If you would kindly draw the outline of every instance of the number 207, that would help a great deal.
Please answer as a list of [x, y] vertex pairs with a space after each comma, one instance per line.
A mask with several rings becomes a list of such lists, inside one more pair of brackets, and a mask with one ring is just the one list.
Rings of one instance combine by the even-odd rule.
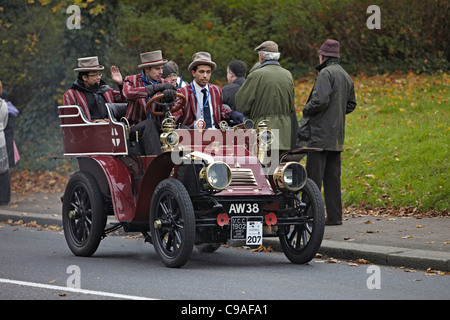
[[261, 236], [248, 236], [247, 239], [247, 244], [256, 243], [260, 243], [261, 239]]

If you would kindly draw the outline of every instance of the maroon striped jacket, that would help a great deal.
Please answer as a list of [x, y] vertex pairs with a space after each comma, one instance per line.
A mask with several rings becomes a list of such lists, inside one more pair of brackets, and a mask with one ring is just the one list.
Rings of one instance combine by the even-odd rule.
[[[146, 101], [148, 97], [147, 91], [144, 86], [141, 74], [136, 74], [128, 76], [124, 79], [123, 86], [123, 94], [127, 101], [127, 112], [125, 117], [127, 118], [131, 125], [136, 124], [148, 118], [145, 109], [146, 105]], [[157, 104], [153, 103], [151, 107], [154, 111]], [[161, 79], [161, 83], [165, 83], [165, 79]]]
[[140, 74], [136, 74], [128, 76], [124, 79], [123, 86], [123, 94], [127, 101], [127, 111], [125, 117], [129, 120], [130, 124], [135, 124], [140, 122], [146, 119], [147, 117], [145, 110], [146, 103], [146, 99], [148, 95], [146, 91]]
[[[76, 105], [80, 106], [84, 113], [84, 114], [89, 121], [92, 121], [90, 114], [89, 107], [86, 99], [84, 95], [81, 91], [74, 89], [70, 89], [64, 93], [63, 98], [63, 105]], [[105, 99], [107, 103], [116, 103], [125, 102], [120, 91], [112, 89], [102, 94]]]
[[[183, 94], [186, 98], [186, 105], [184, 108], [173, 114], [177, 122], [188, 127], [192, 127], [194, 123], [197, 119], [196, 113], [197, 107], [197, 101], [191, 84], [177, 90], [177, 92]], [[221, 88], [216, 85], [210, 84], [210, 97], [212, 104], [214, 122], [217, 128], [222, 119], [228, 119], [229, 115], [230, 109], [226, 109], [223, 105], [223, 101]]]

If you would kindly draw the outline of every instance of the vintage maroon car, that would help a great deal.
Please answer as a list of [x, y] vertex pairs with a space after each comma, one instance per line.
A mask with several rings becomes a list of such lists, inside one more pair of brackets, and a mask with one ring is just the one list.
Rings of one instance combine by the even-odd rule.
[[[294, 263], [306, 263], [314, 257], [320, 247], [324, 230], [324, 207], [321, 194], [317, 187], [307, 176], [304, 168], [299, 162], [306, 153], [316, 151], [312, 149], [296, 149], [278, 156], [275, 146], [277, 142], [268, 122], [262, 122], [254, 128], [249, 124], [231, 127], [224, 121], [219, 129], [203, 130], [200, 122], [195, 129], [179, 129], [170, 114], [171, 104], [161, 104], [164, 110], [155, 115], [164, 117], [160, 139], [163, 152], [158, 155], [141, 155], [138, 146], [128, 138], [129, 126], [123, 117], [127, 104], [107, 104], [110, 123], [95, 123], [88, 121], [79, 106], [59, 106], [60, 122], [65, 157], [78, 158], [79, 171], [72, 175], [62, 198], [62, 215], [65, 237], [71, 251], [77, 256], [90, 256], [94, 254], [103, 238], [109, 233], [122, 227], [127, 232], [141, 232], [147, 242], [152, 243], [163, 263], [169, 267], [181, 267], [188, 261], [195, 246], [205, 252], [213, 252], [230, 239], [240, 240], [247, 245], [262, 245], [264, 237], [278, 237], [286, 257]], [[107, 216], [115, 216], [116, 223], [107, 225]], [[151, 102], [161, 100], [162, 94], [153, 98]]]

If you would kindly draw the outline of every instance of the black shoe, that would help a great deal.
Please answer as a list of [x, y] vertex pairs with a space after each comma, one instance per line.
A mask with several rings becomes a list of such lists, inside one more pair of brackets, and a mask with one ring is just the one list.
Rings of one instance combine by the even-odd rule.
[[327, 226], [338, 225], [342, 225], [342, 221], [338, 220], [340, 221], [332, 221], [328, 220], [328, 217], [325, 221], [325, 225]]

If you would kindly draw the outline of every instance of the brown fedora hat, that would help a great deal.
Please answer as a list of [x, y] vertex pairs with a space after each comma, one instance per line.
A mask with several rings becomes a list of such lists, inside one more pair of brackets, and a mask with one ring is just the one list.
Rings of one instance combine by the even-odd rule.
[[96, 56], [92, 56], [94, 57], [89, 57], [79, 58], [78, 61], [78, 67], [73, 70], [76, 72], [82, 72], [99, 71], [104, 69], [104, 66], [100, 65], [99, 64], [98, 57]]
[[211, 60], [211, 56], [210, 53], [206, 52], [196, 52], [192, 57], [193, 61], [191, 63], [188, 68], [188, 71], [191, 72], [194, 67], [198, 65], [207, 65], [211, 66], [211, 71], [214, 71], [216, 67], [216, 63], [215, 63]]
[[155, 50], [157, 51], [153, 51], [140, 54], [141, 60], [141, 64], [137, 67], [141, 69], [142, 69], [146, 67], [157, 66], [167, 64], [168, 60], [163, 59], [161, 50]]

